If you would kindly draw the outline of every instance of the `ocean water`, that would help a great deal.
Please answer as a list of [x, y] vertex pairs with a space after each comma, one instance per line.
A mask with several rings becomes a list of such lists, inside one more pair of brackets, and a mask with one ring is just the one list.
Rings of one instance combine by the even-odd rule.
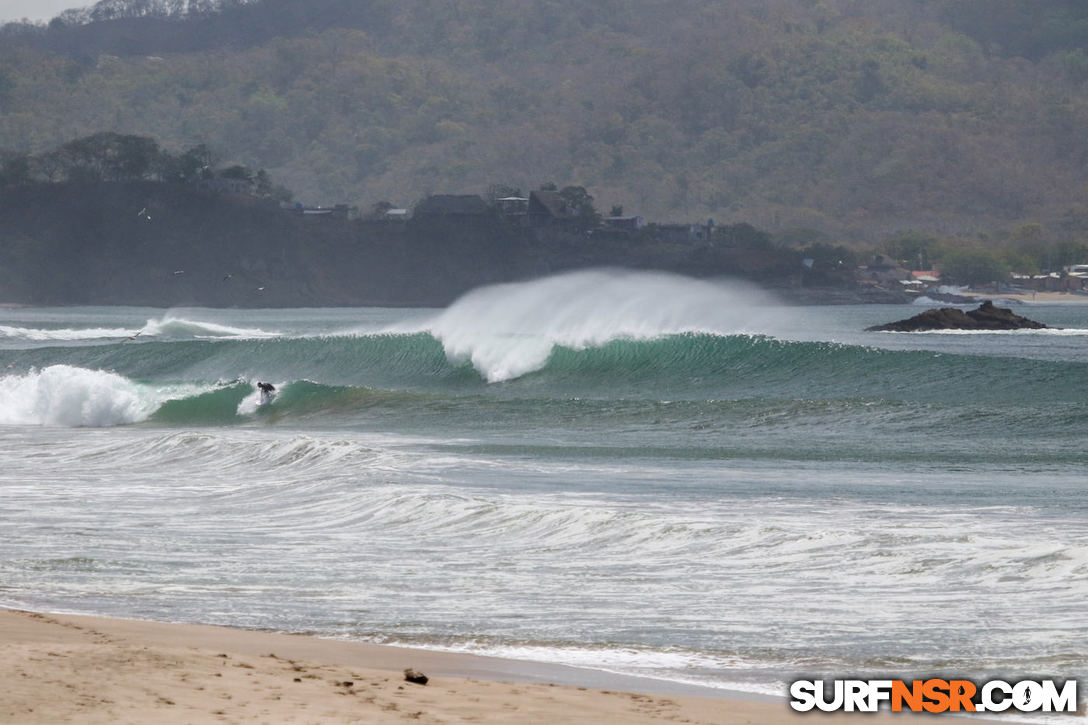
[[[1064, 329], [1005, 333], [904, 334], [863, 332], [865, 327], [915, 314], [911, 306], [785, 307], [752, 288], [653, 274], [592, 271], [476, 290], [444, 310], [1, 309], [0, 319], [0, 605], [168, 621], [201, 622], [510, 656], [735, 689], [784, 694], [786, 682], [803, 675], [1079, 677], [1088, 662], [1088, 305], [1024, 305], [1019, 312]], [[262, 404], [256, 382], [273, 382], [276, 396]]]

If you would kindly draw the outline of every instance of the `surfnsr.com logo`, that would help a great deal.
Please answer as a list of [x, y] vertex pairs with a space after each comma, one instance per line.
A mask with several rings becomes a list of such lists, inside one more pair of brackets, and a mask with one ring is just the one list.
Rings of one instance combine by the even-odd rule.
[[978, 684], [968, 680], [935, 679], [906, 681], [902, 680], [797, 680], [790, 685], [790, 707], [798, 712], [818, 711], [875, 712], [885, 707], [894, 712], [905, 711], [935, 713], [958, 712], [1077, 712], [1077, 681], [1071, 679], [1060, 683], [1055, 680], [1025, 680], [1012, 683], [1000, 680], [993, 680]]

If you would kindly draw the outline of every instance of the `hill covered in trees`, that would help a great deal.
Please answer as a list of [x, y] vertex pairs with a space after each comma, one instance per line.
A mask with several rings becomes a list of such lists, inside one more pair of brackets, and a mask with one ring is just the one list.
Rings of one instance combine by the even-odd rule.
[[416, 0], [105, 0], [85, 11], [69, 11], [43, 26], [12, 24], [0, 29], [0, 150], [35, 155], [102, 131], [153, 137], [177, 152], [204, 144], [224, 162], [266, 170], [307, 203], [404, 204], [440, 192], [482, 192], [494, 183], [529, 189], [547, 180], [590, 187], [603, 209], [615, 204], [652, 219], [746, 222], [796, 240], [872, 242], [913, 233], [1011, 244], [1028, 235], [1034, 243], [1083, 242], [1088, 229], [1088, 4], [1072, 0], [736, 0], [714, 3], [693, 0], [463, 0], [439, 3]]

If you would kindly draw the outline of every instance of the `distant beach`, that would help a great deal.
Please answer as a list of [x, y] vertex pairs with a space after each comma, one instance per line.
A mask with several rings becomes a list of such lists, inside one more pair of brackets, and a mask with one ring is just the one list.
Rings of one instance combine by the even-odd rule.
[[962, 292], [963, 296], [976, 298], [980, 300], [985, 299], [1000, 300], [1005, 299], [1028, 303], [1047, 304], [1088, 304], [1088, 295], [1065, 292], [1042, 291], [1038, 292], [1021, 292], [1013, 293], [982, 291], [969, 289]]

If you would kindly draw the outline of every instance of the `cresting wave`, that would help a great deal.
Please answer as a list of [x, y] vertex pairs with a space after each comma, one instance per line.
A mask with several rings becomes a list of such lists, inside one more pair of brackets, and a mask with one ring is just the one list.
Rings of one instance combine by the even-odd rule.
[[647, 340], [684, 333], [723, 335], [766, 332], [772, 315], [765, 306], [771, 299], [758, 289], [733, 283], [728, 286], [666, 274], [609, 270], [591, 270], [568, 273], [528, 282], [494, 285], [470, 292], [421, 328], [439, 340], [451, 362], [469, 361], [489, 383], [510, 380], [542, 368], [555, 348], [581, 350], [617, 340]]
[[279, 333], [255, 328], [242, 328], [205, 321], [192, 320], [167, 314], [158, 320], [149, 319], [144, 326], [134, 329], [116, 327], [60, 328], [49, 328], [0, 325], [0, 338], [43, 342], [48, 341], [129, 340], [141, 337], [171, 339], [258, 338], [276, 337]]
[[[167, 425], [232, 424], [262, 416], [271, 424], [287, 418], [364, 414], [375, 408], [398, 414], [414, 409], [432, 415], [443, 406], [493, 406], [518, 400], [558, 410], [576, 400], [685, 401], [699, 408], [687, 412], [694, 419], [719, 420], [718, 401], [762, 401], [750, 415], [784, 401], [855, 401], [894, 412], [903, 403], [976, 408], [997, 400], [1007, 407], [1011, 389], [1024, 406], [1017, 415], [1028, 421], [1037, 407], [1056, 425], [1083, 422], [1087, 414], [1069, 405], [1067, 381], [1088, 373], [1086, 364], [885, 350], [832, 343], [784, 341], [760, 336], [681, 333], [647, 340], [617, 339], [586, 348], [553, 347], [539, 368], [504, 382], [488, 384], [467, 362], [450, 363], [438, 342], [424, 332], [347, 338], [199, 341], [72, 348], [43, 348], [26, 353], [29, 370], [0, 377], [0, 424], [104, 426], [151, 422]], [[262, 407], [255, 385], [258, 380], [272, 381], [278, 389], [275, 398]], [[623, 406], [612, 404], [610, 416], [626, 416]]]

